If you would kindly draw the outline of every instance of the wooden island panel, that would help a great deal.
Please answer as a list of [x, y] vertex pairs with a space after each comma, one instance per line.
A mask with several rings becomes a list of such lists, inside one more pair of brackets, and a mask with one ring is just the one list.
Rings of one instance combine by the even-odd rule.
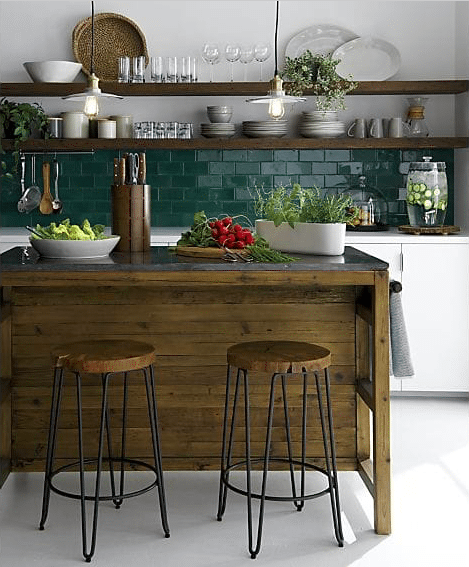
[[[271, 339], [304, 340], [320, 344], [332, 350], [333, 364], [331, 371], [338, 463], [342, 470], [356, 470], [355, 347], [355, 287], [349, 286], [295, 285], [285, 287], [263, 285], [205, 285], [181, 288], [155, 284], [138, 286], [50, 287], [13, 287], [12, 292], [12, 462], [13, 470], [41, 471], [44, 467], [52, 376], [50, 348], [57, 343], [87, 338], [128, 338], [152, 343], [160, 354], [156, 374], [164, 469], [218, 469], [219, 465], [226, 370], [226, 348], [236, 342]], [[144, 386], [135, 375], [129, 393], [129, 450], [131, 458], [149, 459], [150, 447]], [[260, 455], [264, 444], [269, 382], [269, 377], [259, 373], [251, 378], [252, 422], [252, 449]], [[57, 455], [62, 462], [74, 460], [76, 453], [75, 389], [71, 378], [65, 392]], [[98, 429], [99, 378], [89, 376], [83, 388], [85, 442], [95, 449]], [[309, 429], [308, 457], [319, 462], [323, 451], [314, 393], [310, 393], [312, 419]], [[119, 376], [110, 393], [114, 449], [118, 450], [122, 381]], [[289, 401], [292, 411], [293, 438], [299, 438], [301, 386], [292, 379]], [[276, 414], [273, 435], [273, 450], [279, 454], [285, 453], [283, 418], [280, 411]], [[235, 441], [235, 451], [239, 456], [245, 448], [240, 441]]]

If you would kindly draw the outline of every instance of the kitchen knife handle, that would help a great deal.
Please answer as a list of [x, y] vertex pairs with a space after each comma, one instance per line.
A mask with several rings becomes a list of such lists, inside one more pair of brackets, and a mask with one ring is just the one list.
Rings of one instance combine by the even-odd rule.
[[140, 153], [139, 156], [138, 178], [138, 183], [142, 185], [146, 184], [146, 154], [144, 153]]
[[119, 184], [120, 179], [119, 174], [119, 165], [120, 161], [119, 158], [114, 158], [113, 176], [113, 180], [114, 184], [115, 185]]
[[125, 185], [126, 183], [126, 159], [123, 157], [119, 159], [118, 183], [121, 185]]

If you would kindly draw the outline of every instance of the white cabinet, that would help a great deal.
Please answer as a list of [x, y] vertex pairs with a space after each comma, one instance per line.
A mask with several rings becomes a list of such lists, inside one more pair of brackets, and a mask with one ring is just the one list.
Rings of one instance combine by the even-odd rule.
[[413, 379], [391, 380], [391, 389], [406, 392], [469, 392], [469, 246], [465, 243], [426, 243], [350, 243], [354, 247], [390, 263], [390, 278], [402, 281], [402, 301], [415, 375]]

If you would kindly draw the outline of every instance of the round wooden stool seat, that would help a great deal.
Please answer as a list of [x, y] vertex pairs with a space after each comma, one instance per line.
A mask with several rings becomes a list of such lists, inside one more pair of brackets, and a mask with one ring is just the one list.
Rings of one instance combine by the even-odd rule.
[[125, 372], [142, 369], [156, 362], [156, 354], [155, 349], [152, 345], [142, 342], [130, 340], [85, 340], [59, 345], [52, 349], [52, 356], [56, 368], [65, 368], [73, 372], [110, 373]]
[[331, 366], [331, 354], [328, 349], [311, 343], [292, 341], [257, 341], [253, 342], [239, 343], [227, 348], [227, 361], [229, 365], [248, 370], [275, 373], [302, 373], [304, 368], [307, 371], [319, 371]]

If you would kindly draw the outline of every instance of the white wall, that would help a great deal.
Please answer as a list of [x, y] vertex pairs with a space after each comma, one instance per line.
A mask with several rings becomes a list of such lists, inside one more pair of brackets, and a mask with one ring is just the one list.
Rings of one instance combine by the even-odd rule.
[[[360, 36], [369, 35], [389, 41], [401, 52], [402, 64], [394, 79], [449, 79], [468, 76], [464, 69], [456, 69], [455, 47], [456, 19], [456, 5], [468, 2], [424, 1], [308, 1], [282, 0], [280, 7], [279, 60], [281, 66], [286, 45], [290, 38], [306, 27], [319, 24], [336, 24], [351, 30]], [[96, 12], [117, 12], [132, 18], [145, 33], [150, 54], [172, 55], [197, 54], [205, 41], [217, 41], [221, 44], [235, 40], [242, 42], [273, 41], [275, 6], [274, 0], [224, 1], [125, 1], [95, 0]], [[28, 76], [22, 66], [23, 61], [55, 59], [72, 59], [71, 34], [76, 22], [90, 15], [90, 1], [63, 1], [0, 1], [0, 77], [3, 82], [28, 81]], [[206, 121], [205, 108], [206, 104], [229, 103], [235, 106], [233, 122], [265, 117], [265, 108], [245, 103], [244, 99], [172, 98], [150, 99], [141, 97], [107, 104], [103, 113], [132, 113], [135, 120], [185, 120], [197, 123]], [[374, 98], [357, 96], [348, 98], [348, 110], [343, 116], [345, 120], [361, 117], [404, 115], [407, 105], [406, 97], [384, 97]], [[426, 116], [429, 126], [435, 135], [454, 135], [454, 101], [452, 96], [433, 96], [428, 103]], [[53, 114], [74, 108], [73, 103], [52, 99], [42, 99], [46, 111]], [[228, 80], [229, 64], [223, 63], [215, 67], [215, 80]], [[254, 63], [249, 66], [248, 80], [257, 80], [259, 68]], [[273, 58], [265, 65], [267, 76], [273, 72]], [[237, 64], [235, 79], [242, 80], [241, 64]], [[201, 80], [208, 80], [208, 70], [203, 66]], [[312, 98], [302, 109], [315, 108]], [[297, 115], [301, 109], [298, 105], [293, 112]]]

